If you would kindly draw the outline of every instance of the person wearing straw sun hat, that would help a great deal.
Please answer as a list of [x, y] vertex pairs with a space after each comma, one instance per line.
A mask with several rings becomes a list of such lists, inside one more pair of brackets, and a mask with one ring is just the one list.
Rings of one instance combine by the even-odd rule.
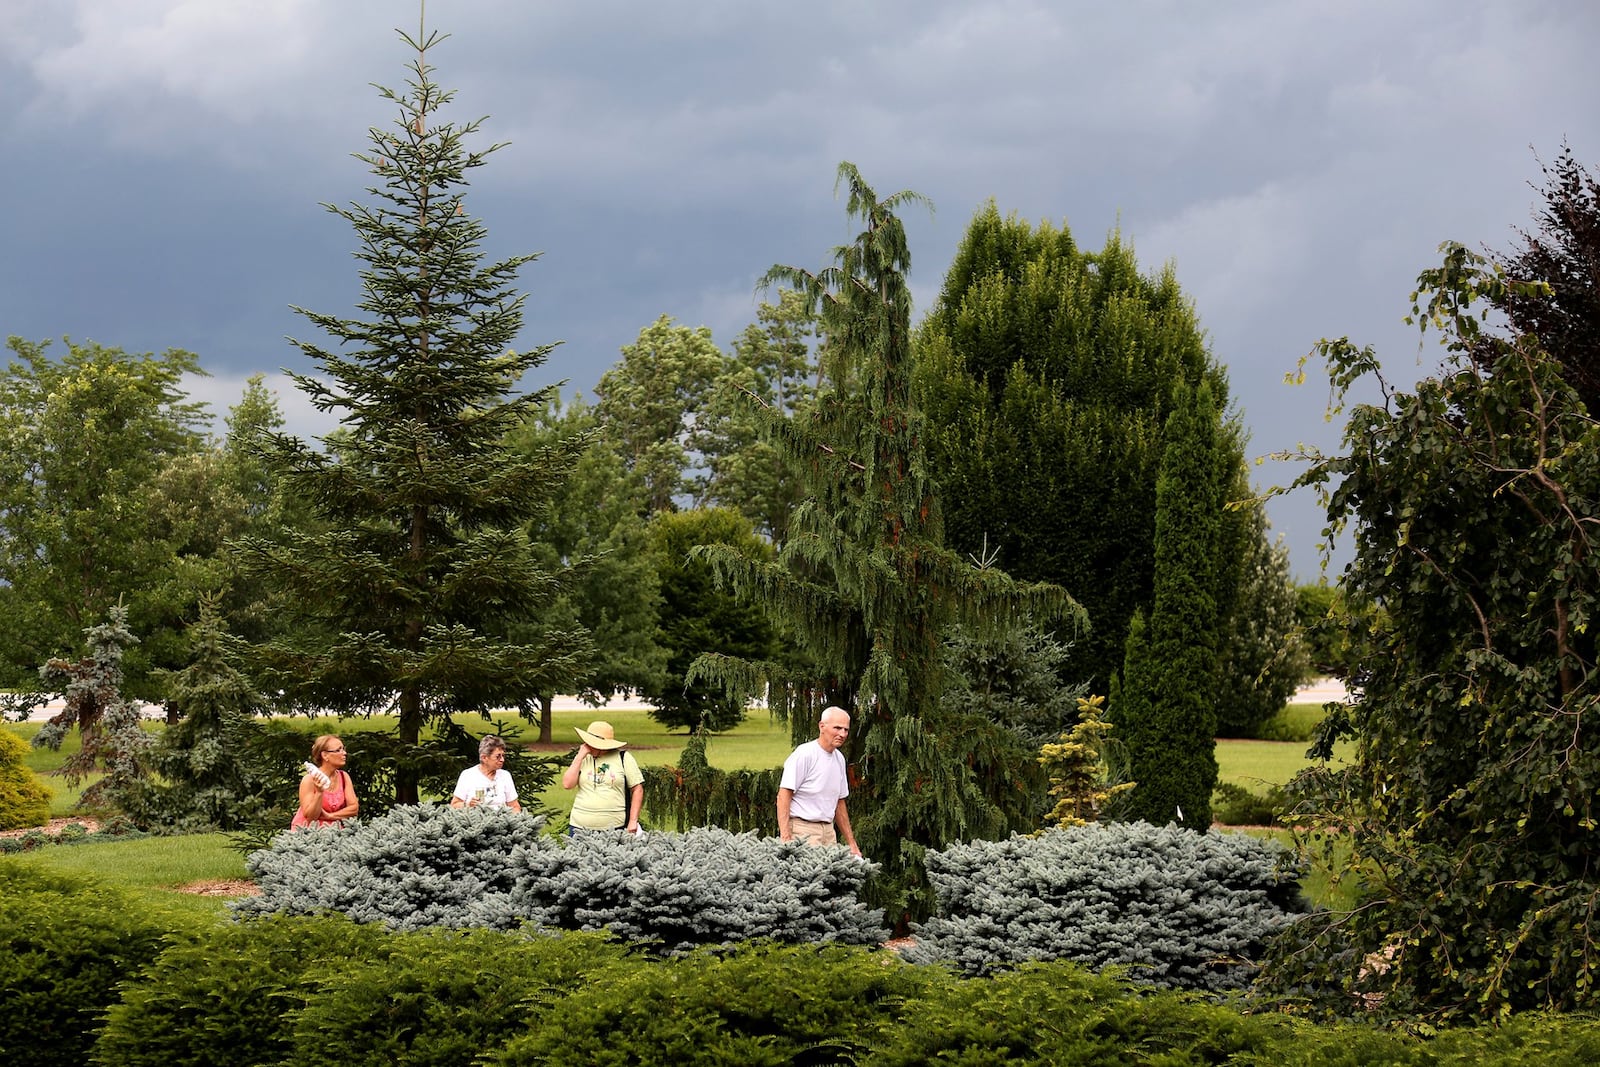
[[561, 784], [565, 790], [577, 789], [569, 821], [569, 832], [619, 830], [637, 834], [643, 799], [643, 776], [634, 757], [623, 750], [626, 743], [616, 739], [613, 727], [605, 721], [594, 721], [586, 729], [575, 729], [582, 742], [572, 762], [562, 775]]

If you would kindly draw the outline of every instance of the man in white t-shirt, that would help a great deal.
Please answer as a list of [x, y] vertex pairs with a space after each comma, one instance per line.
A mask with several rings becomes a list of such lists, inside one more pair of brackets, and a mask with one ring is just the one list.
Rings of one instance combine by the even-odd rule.
[[850, 824], [846, 801], [849, 792], [846, 763], [840, 748], [849, 735], [850, 717], [842, 708], [829, 706], [820, 716], [818, 740], [799, 745], [785, 762], [777, 800], [777, 814], [780, 837], [784, 840], [800, 839], [810, 845], [836, 846], [841, 838], [855, 856], [861, 855]]

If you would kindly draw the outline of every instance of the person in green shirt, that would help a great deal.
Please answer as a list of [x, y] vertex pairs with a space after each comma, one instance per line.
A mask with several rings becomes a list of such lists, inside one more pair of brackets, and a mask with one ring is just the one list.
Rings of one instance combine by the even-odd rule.
[[561, 786], [568, 790], [577, 789], [569, 820], [569, 832], [585, 831], [624, 830], [629, 833], [638, 833], [643, 800], [643, 776], [634, 757], [623, 750], [626, 743], [616, 739], [611, 724], [595, 720], [588, 728], [575, 730], [583, 741], [572, 762], [562, 775]]

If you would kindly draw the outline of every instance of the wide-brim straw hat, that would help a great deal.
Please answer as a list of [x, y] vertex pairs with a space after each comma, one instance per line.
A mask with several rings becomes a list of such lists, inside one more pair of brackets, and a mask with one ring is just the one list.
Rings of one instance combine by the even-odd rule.
[[625, 746], [626, 742], [620, 741], [615, 738], [613, 726], [609, 723], [604, 721], [594, 721], [589, 725], [588, 729], [576, 728], [576, 732], [584, 742], [595, 749], [606, 750], [614, 750]]

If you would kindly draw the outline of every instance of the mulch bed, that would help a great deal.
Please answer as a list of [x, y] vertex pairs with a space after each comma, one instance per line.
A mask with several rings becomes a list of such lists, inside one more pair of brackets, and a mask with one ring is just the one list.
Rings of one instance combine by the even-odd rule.
[[35, 831], [40, 831], [51, 836], [57, 836], [68, 826], [73, 825], [82, 826], [86, 832], [93, 833], [99, 828], [99, 820], [87, 817], [69, 817], [52, 819], [42, 826], [28, 827], [0, 832], [0, 838], [16, 838]]

